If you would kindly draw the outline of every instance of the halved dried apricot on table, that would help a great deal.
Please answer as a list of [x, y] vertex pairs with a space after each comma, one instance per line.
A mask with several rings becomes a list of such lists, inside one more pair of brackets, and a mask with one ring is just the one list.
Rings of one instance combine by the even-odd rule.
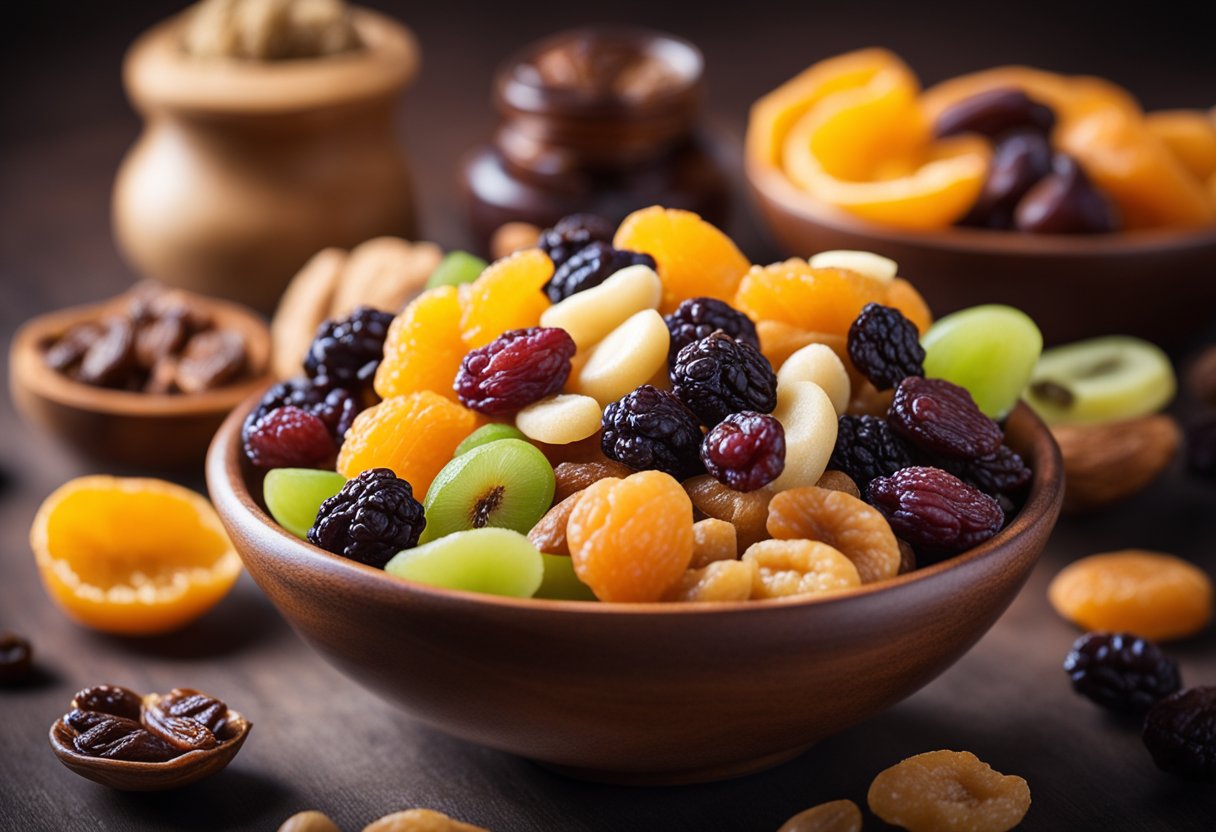
[[125, 635], [146, 635], [176, 631], [212, 608], [227, 594], [240, 573], [241, 563], [210, 503], [194, 491], [157, 479], [120, 478], [98, 475], [74, 479], [53, 492], [40, 506], [31, 528], [30, 541], [45, 589], [55, 603], [71, 618], [96, 630]]

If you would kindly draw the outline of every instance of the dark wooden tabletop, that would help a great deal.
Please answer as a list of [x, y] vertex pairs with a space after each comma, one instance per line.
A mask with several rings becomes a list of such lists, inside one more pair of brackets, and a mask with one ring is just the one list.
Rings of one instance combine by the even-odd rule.
[[[272, 829], [298, 809], [321, 808], [350, 831], [392, 810], [425, 805], [496, 830], [773, 830], [791, 814], [822, 801], [848, 796], [860, 804], [875, 773], [911, 754], [941, 748], [971, 750], [999, 770], [1027, 777], [1035, 800], [1022, 828], [1029, 830], [1216, 830], [1216, 787], [1183, 784], [1155, 771], [1134, 725], [1109, 718], [1071, 693], [1059, 664], [1077, 632], [1051, 612], [1044, 595], [1049, 578], [1076, 556], [1128, 546], [1174, 551], [1216, 574], [1216, 486], [1189, 479], [1177, 464], [1161, 482], [1119, 508], [1060, 524], [1034, 575], [1008, 613], [968, 655], [919, 693], [868, 723], [824, 742], [793, 762], [760, 774], [720, 784], [660, 789], [615, 788], [567, 780], [525, 761], [436, 734], [354, 685], [303, 645], [247, 577], [219, 607], [178, 635], [146, 639], [105, 637], [72, 624], [50, 604], [39, 585], [26, 534], [38, 502], [63, 481], [95, 468], [19, 422], [6, 396], [0, 406], [0, 626], [27, 634], [36, 645], [38, 673], [34, 685], [0, 692], [0, 830]], [[1210, 106], [1216, 82], [1209, 27], [1171, 3], [1125, 15], [1112, 4], [1016, 4], [997, 9], [986, 3], [902, 4], [711, 4], [623, 2], [486, 4], [449, 0], [440, 4], [376, 3], [414, 25], [424, 47], [424, 73], [406, 100], [401, 122], [418, 177], [425, 235], [450, 248], [467, 244], [453, 184], [459, 155], [484, 138], [494, 122], [488, 103], [489, 73], [508, 52], [531, 39], [577, 22], [623, 21], [664, 27], [697, 41], [708, 57], [710, 117], [737, 138], [748, 102], [814, 60], [851, 48], [880, 43], [901, 52], [929, 81], [1007, 61], [1105, 75], [1127, 86], [1151, 107]], [[22, 319], [65, 304], [111, 296], [133, 281], [109, 238], [108, 198], [113, 171], [140, 126], [122, 98], [118, 66], [124, 44], [147, 25], [181, 6], [174, 2], [73, 3], [56, 0], [5, 8], [6, 40], [0, 63], [0, 334], [6, 342]], [[75, 777], [57, 762], [46, 743], [47, 730], [77, 688], [107, 680], [145, 691], [192, 685], [228, 700], [256, 723], [249, 742], [230, 768], [212, 779], [177, 792], [146, 795], [117, 793]], [[1216, 684], [1216, 631], [1172, 646], [1188, 684]], [[776, 257], [739, 200], [734, 233], [755, 261]], [[201, 472], [183, 481], [201, 489]]]

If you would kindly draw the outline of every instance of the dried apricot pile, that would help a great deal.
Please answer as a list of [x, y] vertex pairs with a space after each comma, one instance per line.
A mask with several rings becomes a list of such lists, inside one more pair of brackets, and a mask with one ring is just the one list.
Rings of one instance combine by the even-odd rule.
[[[367, 361], [372, 334], [353, 317], [324, 325], [323, 362], [302, 362], [307, 376], [273, 387], [244, 424], [244, 443], [250, 463], [267, 471], [262, 497], [281, 526], [330, 552], [399, 577], [445, 587], [518, 596], [615, 602], [734, 602], [821, 596], [875, 583], [973, 547], [1001, 530], [1032, 476], [992, 418], [975, 404], [967, 383], [1002, 415], [1021, 394], [1042, 342], [1032, 324], [1000, 328], [1003, 355], [980, 347], [1000, 312], [990, 310], [924, 348], [934, 324], [925, 302], [889, 259], [868, 252], [834, 251], [766, 266], [752, 265], [724, 233], [690, 212], [653, 206], [631, 214], [615, 229], [601, 218], [576, 214], [539, 233], [533, 246], [488, 264], [462, 253], [445, 257], [422, 293], [378, 333], [382, 357]], [[942, 358], [961, 383], [926, 376], [926, 360]]]
[[951, 79], [922, 92], [915, 74], [892, 52], [868, 48], [821, 61], [755, 102], [749, 118], [746, 149], [750, 164], [775, 171], [814, 200], [876, 223], [914, 230], [932, 230], [957, 225], [1038, 233], [1094, 233], [1157, 227], [1204, 227], [1216, 223], [1216, 123], [1206, 111], [1180, 110], [1146, 114], [1128, 91], [1099, 78], [1063, 75], [1017, 66], [1001, 67]]

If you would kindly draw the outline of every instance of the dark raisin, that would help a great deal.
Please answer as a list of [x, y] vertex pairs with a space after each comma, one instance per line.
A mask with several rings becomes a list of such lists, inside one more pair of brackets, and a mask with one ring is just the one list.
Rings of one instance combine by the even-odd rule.
[[1049, 107], [1027, 96], [1024, 91], [1014, 88], [999, 88], [983, 91], [956, 103], [945, 109], [938, 117], [934, 125], [934, 133], [939, 138], [970, 132], [977, 133], [995, 139], [1008, 131], [1020, 128], [1031, 128], [1043, 134], [1049, 134], [1056, 121], [1054, 113]]
[[944, 460], [942, 467], [969, 483], [992, 495], [1016, 493], [1025, 488], [1034, 476], [1021, 457], [1007, 446], [1003, 445], [994, 453], [964, 461], [954, 460]]
[[140, 723], [130, 719], [102, 713], [93, 724], [74, 738], [73, 743], [78, 752], [89, 756], [137, 762], [162, 762], [180, 756], [182, 751], [148, 732]]
[[561, 390], [571, 370], [571, 359], [575, 354], [576, 346], [569, 334], [559, 328], [534, 327], [507, 331], [488, 345], [473, 350], [464, 357], [453, 387], [464, 406], [486, 414], [497, 414], [518, 410]]
[[243, 440], [247, 443], [249, 434], [258, 421], [274, 410], [284, 406], [291, 405], [317, 416], [326, 426], [336, 445], [340, 446], [346, 432], [351, 426], [359, 410], [359, 405], [348, 391], [340, 388], [326, 389], [313, 384], [311, 380], [301, 377], [276, 384], [267, 390], [259, 404], [246, 419], [243, 428]]
[[1042, 133], [1031, 130], [1018, 130], [1004, 136], [994, 145], [992, 159], [980, 195], [966, 216], [959, 221], [959, 225], [997, 229], [1012, 229], [1016, 205], [1028, 191], [1051, 171], [1052, 153], [1048, 138]]
[[556, 270], [581, 249], [594, 242], [611, 243], [615, 229], [609, 221], [599, 216], [580, 212], [563, 218], [552, 227], [541, 231], [536, 245], [548, 255]]
[[127, 688], [115, 685], [102, 684], [81, 690], [74, 695], [71, 703], [73, 708], [118, 716], [133, 720], [138, 720], [141, 712], [142, 701], [140, 696]]
[[251, 427], [245, 438], [244, 449], [247, 457], [254, 466], [265, 469], [284, 467], [326, 467], [333, 462], [338, 450], [325, 424], [318, 416], [291, 405], [272, 411]]
[[911, 466], [913, 462], [912, 455], [904, 440], [894, 433], [886, 420], [866, 415], [846, 415], [839, 417], [837, 438], [828, 467], [846, 473], [864, 493], [870, 481], [879, 476], [888, 476], [903, 468]]
[[895, 432], [925, 451], [962, 459], [973, 459], [998, 452], [1003, 440], [1003, 434], [999, 426], [979, 409], [967, 390], [948, 381], [910, 376], [899, 384], [888, 414], [888, 420]]
[[1202, 686], [1175, 693], [1157, 702], [1147, 713], [1142, 738], [1158, 768], [1185, 778], [1209, 783], [1216, 782], [1216, 686]]
[[1088, 633], [1075, 641], [1063, 664], [1075, 691], [1104, 707], [1121, 713], [1140, 714], [1148, 710], [1155, 702], [1181, 688], [1177, 663], [1165, 655], [1154, 643], [1129, 633]]
[[1189, 470], [1195, 474], [1216, 480], [1216, 415], [1209, 415], [1189, 425], [1186, 434], [1187, 462]]
[[715, 330], [721, 330], [736, 340], [747, 343], [759, 350], [760, 344], [755, 325], [748, 316], [718, 299], [705, 297], [685, 299], [675, 311], [664, 317], [670, 336], [668, 365], [673, 367], [680, 350], [689, 344], [711, 335]]
[[212, 731], [199, 721], [187, 716], [172, 716], [160, 702], [155, 702], [145, 707], [142, 713], [141, 720], [144, 727], [150, 734], [183, 751], [202, 750], [213, 748], [218, 744], [218, 740]]
[[656, 264], [651, 255], [625, 250], [614, 249], [608, 242], [596, 241], [584, 247], [555, 269], [555, 273], [543, 289], [552, 303], [557, 303], [572, 295], [600, 284], [617, 271], [635, 265], [645, 265], [653, 269]]
[[0, 685], [14, 685], [25, 681], [29, 678], [32, 668], [32, 649], [28, 640], [13, 633], [5, 632], [0, 634]]
[[713, 426], [730, 414], [747, 410], [770, 414], [776, 405], [776, 376], [769, 362], [756, 347], [718, 330], [706, 337], [687, 345], [680, 350], [670, 375], [675, 395], [708, 426]]
[[105, 720], [107, 716], [113, 716], [100, 712], [74, 708], [63, 717], [63, 722], [79, 734], [83, 733]]
[[1055, 234], [1088, 233], [1104, 233], [1118, 230], [1119, 224], [1114, 203], [1093, 185], [1078, 163], [1068, 155], [1057, 153], [1053, 158], [1051, 173], [1039, 180], [1018, 202], [1014, 215], [1014, 226], [1020, 231]]
[[376, 370], [383, 355], [384, 343], [394, 315], [366, 306], [358, 306], [348, 317], [324, 322], [319, 328], [304, 358], [304, 371], [321, 388], [339, 387], [361, 394], [366, 401], [375, 401], [373, 383]]
[[606, 456], [636, 470], [653, 469], [663, 471], [680, 480], [701, 473], [700, 449], [703, 437], [697, 417], [672, 393], [647, 385], [643, 385], [605, 408], [602, 424], [601, 447]]
[[225, 703], [213, 697], [192, 689], [175, 688], [168, 694], [161, 697], [159, 705], [171, 717], [187, 717], [195, 720], [212, 732], [217, 734], [226, 722], [228, 711]]
[[897, 537], [907, 541], [921, 554], [952, 555], [973, 547], [993, 536], [1004, 525], [1005, 515], [997, 500], [939, 468], [915, 466], [903, 469], [888, 477], [876, 477], [868, 486], [867, 500], [883, 513]]
[[326, 550], [374, 567], [382, 568], [398, 551], [415, 547], [425, 526], [424, 508], [414, 497], [409, 483], [399, 478], [390, 469], [378, 468], [365, 471], [346, 483], [338, 494], [322, 503], [315, 522], [306, 535], [309, 541]]
[[897, 309], [869, 302], [849, 328], [847, 342], [847, 349], [850, 359], [857, 370], [867, 377], [878, 391], [890, 389], [907, 377], [924, 375], [923, 363], [925, 355], [916, 326]]
[[701, 458], [708, 473], [720, 482], [735, 490], [744, 492], [757, 490], [775, 480], [784, 470], [786, 448], [784, 430], [780, 422], [772, 416], [752, 411], [745, 411], [729, 415], [708, 432], [701, 446]]

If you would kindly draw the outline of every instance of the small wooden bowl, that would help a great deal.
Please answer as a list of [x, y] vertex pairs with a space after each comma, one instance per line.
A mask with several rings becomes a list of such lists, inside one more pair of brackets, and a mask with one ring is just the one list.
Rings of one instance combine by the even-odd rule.
[[710, 781], [749, 773], [791, 758], [819, 740], [874, 716], [917, 690], [951, 665], [987, 631], [1013, 599], [1031, 571], [1058, 515], [1063, 492], [1060, 454], [1047, 428], [1022, 404], [1009, 419], [1007, 439], [1031, 464], [1036, 474], [1023, 509], [998, 536], [957, 557], [879, 584], [815, 600], [687, 604], [566, 602], [508, 598], [435, 588], [403, 580], [312, 546], [278, 527], [251, 493], [240, 449], [240, 427], [253, 398], [229, 417], [208, 452], [207, 477], [212, 500], [249, 572], [296, 631], [341, 671], [433, 727], [480, 744], [521, 755], [580, 778], [649, 785]]
[[210, 440], [228, 413], [254, 391], [264, 388], [269, 377], [271, 343], [267, 324], [252, 311], [230, 302], [206, 298], [206, 308], [218, 326], [239, 331], [246, 337], [249, 367], [245, 380], [203, 393], [152, 395], [97, 387], [78, 382], [54, 370], [45, 363], [45, 345], [78, 323], [99, 319], [120, 309], [129, 299], [124, 295], [96, 304], [73, 307], [38, 316], [24, 324], [15, 334], [10, 349], [10, 390], [19, 413], [30, 424], [59, 438], [85, 456], [103, 463], [141, 468], [164, 469], [201, 464]]
[[124, 791], [159, 791], [182, 787], [207, 777], [225, 768], [240, 750], [252, 725], [238, 712], [229, 708], [227, 721], [218, 736], [220, 743], [213, 749], [191, 751], [166, 762], [136, 762], [87, 756], [76, 751], [73, 742], [74, 733], [60, 717], [50, 728], [49, 738], [53, 751], [63, 765], [82, 777], [112, 788]]
[[1178, 345], [1216, 319], [1216, 281], [1208, 279], [1216, 266], [1216, 229], [1140, 231], [1103, 235], [1039, 235], [961, 228], [930, 232], [914, 232], [868, 223], [817, 201], [791, 183], [778, 169], [750, 159], [745, 168], [753, 199], [764, 224], [783, 251], [802, 258], [827, 249], [857, 249], [874, 251], [898, 261], [901, 275], [911, 278], [937, 315], [984, 303], [1005, 303], [1026, 311], [1038, 323], [1049, 345], [1105, 334], [1134, 334], [1168, 347]]

